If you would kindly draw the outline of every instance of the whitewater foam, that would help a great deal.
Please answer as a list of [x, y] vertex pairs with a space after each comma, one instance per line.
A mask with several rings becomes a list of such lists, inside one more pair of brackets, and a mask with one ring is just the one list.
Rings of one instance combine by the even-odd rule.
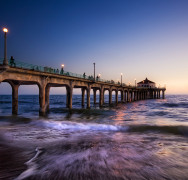
[[125, 131], [129, 128], [128, 127], [124, 127], [116, 125], [103, 124], [89, 123], [83, 123], [71, 122], [63, 121], [59, 122], [55, 121], [37, 121], [39, 122], [35, 122], [35, 125], [44, 127], [45, 128], [50, 128], [60, 130], [85, 130], [102, 131]]

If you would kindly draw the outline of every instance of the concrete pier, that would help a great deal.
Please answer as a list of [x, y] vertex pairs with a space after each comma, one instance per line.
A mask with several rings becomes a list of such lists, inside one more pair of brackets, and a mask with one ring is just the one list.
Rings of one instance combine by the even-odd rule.
[[18, 90], [21, 85], [37, 85], [39, 89], [39, 103], [40, 107], [39, 112], [42, 116], [50, 109], [50, 105], [49, 96], [51, 87], [66, 87], [66, 107], [70, 109], [72, 108], [72, 104], [73, 88], [81, 88], [82, 100], [81, 104], [83, 108], [85, 104], [85, 93], [87, 93], [87, 108], [90, 108], [90, 102], [91, 90], [93, 90], [94, 104], [96, 104], [96, 97], [97, 97], [96, 93], [99, 89], [99, 106], [103, 107], [104, 101], [104, 95], [105, 91], [108, 91], [109, 97], [109, 105], [112, 104], [112, 92], [115, 92], [115, 103], [118, 104], [118, 95], [122, 96], [121, 97], [121, 102], [131, 102], [140, 100], [151, 99], [156, 99], [161, 98], [161, 91], [162, 93], [162, 98], [165, 99], [165, 92], [166, 88], [152, 88], [129, 86], [119, 84], [111, 83], [110, 81], [106, 82], [99, 81], [95, 81], [85, 78], [75, 77], [68, 75], [55, 74], [47, 72], [36, 71], [34, 70], [15, 67], [11, 67], [5, 68], [5, 66], [0, 64], [0, 82], [6, 82], [10, 84], [12, 88], [12, 114], [18, 114]]

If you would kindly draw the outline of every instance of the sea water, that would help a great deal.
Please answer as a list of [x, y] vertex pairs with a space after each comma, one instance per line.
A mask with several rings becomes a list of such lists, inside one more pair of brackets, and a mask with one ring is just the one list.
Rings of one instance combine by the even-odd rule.
[[39, 107], [38, 95], [19, 95], [19, 107], [17, 116], [11, 116], [11, 96], [3, 94], [0, 98], [0, 179], [15, 179], [20, 180], [24, 179], [39, 180], [103, 180], [142, 180], [146, 179], [159, 180], [165, 179], [184, 180], [188, 179], [188, 95], [167, 95], [166, 99], [146, 100], [138, 101], [130, 103], [120, 103], [117, 105], [108, 106], [108, 98], [106, 95], [104, 107], [100, 108], [98, 104], [94, 105], [91, 96], [91, 109], [81, 108], [81, 95], [74, 95], [73, 100], [73, 110], [66, 109], [66, 97], [63, 95], [50, 95], [50, 112], [44, 117], [40, 117], [38, 113]]

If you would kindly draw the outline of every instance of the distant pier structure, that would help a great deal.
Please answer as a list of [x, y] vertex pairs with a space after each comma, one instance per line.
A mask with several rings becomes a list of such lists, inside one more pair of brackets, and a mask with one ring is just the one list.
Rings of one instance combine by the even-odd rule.
[[72, 109], [73, 88], [81, 88], [82, 94], [82, 107], [85, 103], [85, 93], [87, 94], [86, 98], [87, 104], [87, 108], [90, 108], [90, 95], [92, 89], [93, 91], [94, 102], [96, 105], [96, 94], [99, 90], [99, 106], [103, 106], [104, 102], [104, 95], [105, 91], [109, 91], [109, 105], [112, 104], [112, 92], [115, 91], [115, 103], [118, 103], [118, 93], [122, 94], [121, 95], [121, 102], [126, 103], [140, 100], [165, 98], [165, 92], [166, 88], [159, 87], [157, 88], [153, 82], [146, 79], [138, 83], [133, 86], [127, 85], [123, 83], [117, 83], [112, 80], [104, 80], [100, 78], [95, 78], [92, 76], [86, 76], [85, 73], [82, 75], [64, 71], [60, 71], [56, 69], [34, 65], [16, 61], [11, 57], [10, 61], [0, 60], [0, 82], [6, 82], [10, 84], [12, 88], [12, 114], [18, 114], [18, 90], [21, 85], [37, 85], [39, 89], [39, 101], [40, 107], [39, 111], [42, 116], [49, 110], [49, 93], [51, 87], [66, 87], [66, 107]]

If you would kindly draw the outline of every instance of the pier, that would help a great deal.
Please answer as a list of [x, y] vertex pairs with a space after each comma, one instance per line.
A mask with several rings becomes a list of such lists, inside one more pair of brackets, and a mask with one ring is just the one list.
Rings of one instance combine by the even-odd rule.
[[11, 61], [6, 61], [0, 60], [0, 82], [6, 82], [10, 84], [12, 88], [12, 114], [18, 114], [18, 90], [21, 85], [37, 85], [39, 89], [39, 102], [40, 106], [39, 113], [43, 116], [49, 109], [49, 93], [51, 87], [66, 87], [66, 107], [70, 109], [72, 108], [72, 104], [73, 88], [81, 88], [82, 96], [82, 107], [85, 103], [85, 95], [87, 94], [86, 98], [87, 104], [87, 108], [90, 108], [90, 101], [91, 91], [93, 91], [94, 101], [96, 105], [96, 94], [99, 90], [99, 106], [102, 107], [104, 103], [104, 95], [105, 91], [109, 91], [109, 105], [112, 104], [112, 92], [115, 91], [115, 99], [116, 105], [118, 102], [118, 94], [120, 91], [121, 99], [121, 103], [127, 103], [140, 100], [165, 98], [165, 92], [166, 88], [164, 87], [159, 88], [155, 87], [140, 87], [127, 85], [123, 83], [117, 83], [112, 80], [105, 80], [91, 76], [81, 75], [65, 71], [61, 72], [56, 70], [56, 69], [29, 64], [17, 61], [14, 62], [14, 65]]

